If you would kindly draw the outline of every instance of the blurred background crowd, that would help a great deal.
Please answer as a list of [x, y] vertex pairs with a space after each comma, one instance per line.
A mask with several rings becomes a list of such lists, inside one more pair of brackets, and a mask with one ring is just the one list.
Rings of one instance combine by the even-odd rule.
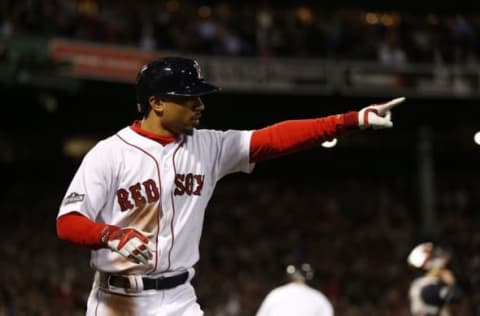
[[[288, 263], [308, 260], [317, 271], [312, 285], [322, 291], [332, 301], [337, 316], [408, 316], [408, 285], [418, 273], [407, 265], [406, 257], [414, 245], [423, 240], [432, 240], [453, 249], [452, 265], [465, 295], [452, 316], [480, 316], [480, 201], [477, 164], [478, 147], [471, 139], [478, 126], [477, 99], [427, 98], [417, 94], [395, 112], [395, 128], [387, 132], [356, 135], [332, 149], [321, 148], [298, 156], [260, 164], [252, 176], [234, 175], [221, 180], [207, 210], [197, 274], [193, 281], [206, 316], [252, 316], [269, 290], [285, 281], [284, 269]], [[7, 0], [0, 3], [0, 56], [4, 53], [3, 40], [21, 37], [62, 38], [137, 48], [142, 51], [205, 56], [226, 56], [264, 59], [303, 58], [368, 61], [400, 66], [409, 63], [428, 63], [463, 64], [475, 70], [479, 59], [480, 11], [438, 12], [367, 8], [328, 6], [310, 0], [308, 4], [240, 1], [187, 1]], [[72, 157], [68, 144], [83, 148], [131, 123], [135, 116], [134, 85], [91, 81], [78, 92], [67, 92], [5, 80], [0, 72], [0, 89], [4, 119], [0, 127], [0, 260], [0, 316], [83, 316], [93, 276], [89, 263], [89, 251], [58, 241], [55, 231], [55, 217], [68, 184], [82, 157]], [[342, 95], [236, 94], [227, 90], [206, 100], [205, 127], [248, 129], [258, 128], [284, 119], [320, 116], [354, 110], [380, 99], [375, 91], [369, 96]], [[419, 130], [428, 127], [434, 137], [426, 144], [432, 147], [430, 166], [434, 172], [434, 216], [426, 223], [421, 175], [423, 154]]]
[[388, 10], [328, 7], [323, 3], [310, 2], [306, 6], [295, 2], [287, 4], [266, 1], [211, 1], [207, 2], [174, 0], [162, 1], [127, 1], [117, 2], [93, 0], [52, 0], [44, 1], [26, 0], [18, 1], [2, 1], [2, 13], [0, 17], [0, 33], [7, 37], [25, 34], [69, 38], [115, 44], [136, 46], [144, 50], [167, 50], [190, 54], [273, 57], [314, 57], [318, 58], [376, 60], [383, 63], [399, 65], [410, 62], [478, 63], [480, 55], [479, 44], [480, 14], [473, 12], [449, 13], [422, 10], [420, 6], [411, 12]]
[[[409, 316], [407, 291], [410, 282], [417, 272], [407, 266], [406, 257], [411, 247], [421, 238], [416, 204], [409, 193], [409, 179], [398, 174], [393, 178], [326, 177], [313, 182], [292, 182], [285, 179], [271, 178], [251, 180], [246, 177], [223, 181], [219, 186], [207, 213], [201, 250], [201, 258], [194, 281], [200, 301], [207, 315], [226, 316], [254, 315], [262, 299], [271, 288], [284, 282], [284, 268], [289, 263], [307, 259], [316, 269], [316, 275], [312, 285], [325, 293], [335, 306], [336, 315], [355, 316]], [[56, 239], [54, 225], [55, 212], [64, 188], [51, 182], [33, 178], [26, 190], [24, 184], [6, 185], [2, 188], [2, 239], [0, 245], [1, 284], [0, 315], [12, 316], [25, 315], [53, 316], [62, 315], [83, 315], [93, 275], [88, 263], [88, 251], [61, 243]], [[440, 241], [455, 250], [453, 267], [466, 294], [454, 315], [479, 315], [480, 259], [478, 252], [480, 237], [478, 230], [479, 218], [471, 213], [479, 206], [478, 185], [474, 179], [462, 178], [462, 184], [447, 182], [441, 189], [439, 212]]]

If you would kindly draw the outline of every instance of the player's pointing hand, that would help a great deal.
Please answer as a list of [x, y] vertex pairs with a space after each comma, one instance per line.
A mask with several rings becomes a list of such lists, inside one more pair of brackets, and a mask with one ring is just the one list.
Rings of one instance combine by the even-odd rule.
[[359, 111], [358, 118], [358, 123], [360, 128], [364, 129], [370, 127], [374, 129], [390, 128], [393, 126], [393, 122], [391, 120], [391, 109], [401, 103], [405, 101], [406, 97], [400, 97], [381, 104], [374, 104], [366, 107]]

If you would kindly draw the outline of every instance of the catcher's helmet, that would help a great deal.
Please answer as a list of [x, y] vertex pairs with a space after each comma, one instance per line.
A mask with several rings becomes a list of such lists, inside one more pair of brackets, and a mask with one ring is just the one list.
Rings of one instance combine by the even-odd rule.
[[414, 247], [411, 251], [408, 256], [407, 261], [411, 266], [422, 269], [426, 270], [430, 270], [436, 268], [441, 268], [445, 267], [448, 263], [450, 259], [450, 253], [446, 250], [438, 246], [431, 242], [424, 242]]
[[303, 264], [297, 265], [299, 266], [291, 264], [287, 266], [286, 271], [288, 278], [292, 280], [297, 279], [301, 279], [305, 281], [309, 281], [313, 279], [314, 275], [314, 271], [310, 264], [306, 263], [301, 263]]
[[219, 88], [206, 82], [202, 76], [199, 64], [195, 60], [181, 57], [164, 57], [144, 65], [138, 73], [136, 81], [136, 88], [137, 104], [139, 112], [145, 113], [150, 105], [148, 100], [150, 96], [200, 96], [218, 91]]

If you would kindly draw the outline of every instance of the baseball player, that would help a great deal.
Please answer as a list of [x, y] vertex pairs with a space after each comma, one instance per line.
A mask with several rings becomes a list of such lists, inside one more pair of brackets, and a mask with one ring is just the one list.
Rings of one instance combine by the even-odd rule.
[[251, 173], [255, 163], [318, 146], [325, 140], [334, 138], [350, 130], [372, 128], [376, 129], [392, 127], [390, 109], [405, 99], [401, 98], [382, 104], [369, 106], [361, 110], [321, 118], [287, 121], [257, 130], [230, 130], [224, 131], [197, 129], [205, 106], [200, 97], [218, 91], [218, 87], [206, 82], [196, 61], [188, 58], [164, 57], [143, 66], [138, 75], [136, 85], [138, 108], [142, 118], [95, 145], [86, 155], [69, 186], [60, 207], [57, 219], [57, 233], [60, 239], [91, 249], [91, 266], [95, 271], [95, 277], [87, 305], [87, 315], [203, 315], [190, 281], [194, 276], [194, 266], [199, 258], [199, 246], [205, 210], [217, 182], [226, 175], [237, 172]]
[[325, 295], [319, 291], [309, 286], [307, 282], [313, 279], [314, 271], [308, 263], [304, 263], [298, 267], [293, 265], [289, 265], [286, 270], [289, 282], [272, 290], [265, 298], [255, 316], [289, 316], [293, 315], [300, 316], [334, 316], [334, 311], [333, 306]]
[[435, 245], [431, 242], [426, 242], [418, 245], [412, 249], [407, 259], [408, 263], [412, 266], [427, 271], [424, 275], [415, 279], [412, 283], [409, 290], [410, 308], [412, 316], [450, 316], [449, 307], [450, 304], [456, 302], [460, 299], [461, 294], [454, 275], [447, 267], [450, 259], [450, 254], [439, 246]]

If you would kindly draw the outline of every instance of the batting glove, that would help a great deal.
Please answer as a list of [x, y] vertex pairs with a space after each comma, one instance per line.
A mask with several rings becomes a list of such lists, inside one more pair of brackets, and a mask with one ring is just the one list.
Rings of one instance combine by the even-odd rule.
[[101, 236], [101, 243], [107, 247], [125, 257], [126, 259], [135, 263], [140, 263], [147, 264], [148, 260], [152, 259], [155, 249], [149, 239], [142, 233], [132, 228], [125, 228], [121, 229], [115, 226], [106, 226]]
[[376, 129], [390, 128], [393, 126], [393, 122], [391, 120], [391, 109], [397, 105], [405, 101], [405, 97], [401, 97], [389, 101], [385, 103], [371, 105], [364, 108], [358, 112], [358, 124], [361, 129], [371, 128]]

